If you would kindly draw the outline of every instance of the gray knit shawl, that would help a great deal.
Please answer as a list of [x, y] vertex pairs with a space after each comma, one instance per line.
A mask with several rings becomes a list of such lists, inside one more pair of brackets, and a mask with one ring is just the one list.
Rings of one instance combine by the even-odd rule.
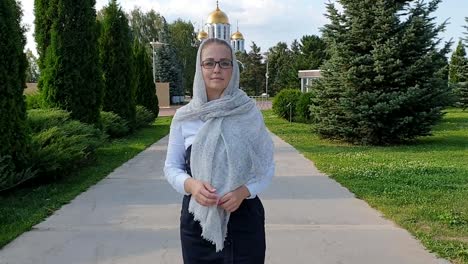
[[[216, 190], [217, 195], [222, 196], [249, 182], [259, 181], [267, 175], [268, 170], [273, 164], [273, 153], [274, 149], [272, 140], [265, 126], [262, 115], [256, 106], [255, 102], [239, 89], [239, 69], [234, 52], [232, 52], [233, 64], [233, 70], [231, 80], [220, 98], [207, 102], [207, 96], [201, 68], [201, 51], [206, 42], [202, 42], [199, 48], [197, 56], [196, 70], [193, 88], [193, 98], [190, 103], [178, 110], [174, 117], [173, 122], [179, 122], [192, 119], [201, 119], [205, 122], [192, 143], [191, 162], [191, 170], [193, 178], [210, 183]], [[192, 196], [189, 205], [189, 212], [193, 214], [195, 220], [199, 222], [202, 228], [202, 237], [216, 245], [216, 251], [221, 251], [224, 246], [224, 241], [227, 235], [227, 226], [230, 214], [221, 207], [216, 205], [208, 207], [200, 205]]]

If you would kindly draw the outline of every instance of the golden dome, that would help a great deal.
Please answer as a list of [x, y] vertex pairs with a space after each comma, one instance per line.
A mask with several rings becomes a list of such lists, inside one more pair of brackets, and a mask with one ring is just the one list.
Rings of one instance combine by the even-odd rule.
[[235, 33], [231, 35], [231, 39], [234, 40], [243, 40], [244, 38], [241, 32], [237, 31]]
[[229, 24], [229, 20], [227, 16], [224, 12], [220, 10], [218, 6], [217, 6], [216, 10], [209, 14], [211, 15], [208, 16], [207, 23], [210, 24]]
[[197, 36], [198, 40], [202, 41], [201, 40], [208, 38], [208, 33], [203, 30], [201, 30], [198, 34], [198, 38]]

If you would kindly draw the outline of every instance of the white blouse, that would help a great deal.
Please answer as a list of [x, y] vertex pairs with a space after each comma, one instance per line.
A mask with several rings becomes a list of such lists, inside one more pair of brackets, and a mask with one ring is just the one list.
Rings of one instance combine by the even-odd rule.
[[[174, 125], [174, 121], [171, 125], [167, 153], [164, 170], [165, 176], [167, 180], [176, 191], [182, 194], [188, 195], [190, 194], [185, 192], [184, 185], [185, 180], [190, 177], [185, 170], [185, 154], [186, 150], [192, 143], [196, 135], [203, 125], [205, 123], [201, 120], [188, 120], [186, 121], [178, 122], [179, 125]], [[248, 198], [249, 199], [255, 198], [257, 194], [258, 194], [265, 190], [270, 183], [274, 174], [274, 165], [273, 163], [268, 172], [267, 177], [264, 177], [261, 181], [249, 182], [245, 185], [251, 194]]]

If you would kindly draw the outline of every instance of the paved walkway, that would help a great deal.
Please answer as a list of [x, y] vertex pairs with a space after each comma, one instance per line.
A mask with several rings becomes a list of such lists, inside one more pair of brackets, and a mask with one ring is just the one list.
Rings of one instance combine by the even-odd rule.
[[173, 116], [178, 108], [182, 107], [182, 105], [174, 105], [172, 106], [163, 108], [159, 108], [159, 115], [157, 116]]
[[[167, 136], [113, 172], [109, 176], [63, 207], [52, 216], [15, 240], [0, 251], [0, 264], [117, 264], [182, 263], [178, 230], [181, 196], [174, 191], [164, 179], [162, 169], [166, 151]], [[275, 135], [276, 174], [272, 185], [267, 192], [261, 195], [266, 211], [267, 247], [267, 263], [316, 264], [423, 264], [449, 263], [443, 260], [438, 260], [428, 252], [404, 230], [384, 219], [364, 202], [355, 198], [350, 192], [326, 176], [318, 172], [312, 163]]]

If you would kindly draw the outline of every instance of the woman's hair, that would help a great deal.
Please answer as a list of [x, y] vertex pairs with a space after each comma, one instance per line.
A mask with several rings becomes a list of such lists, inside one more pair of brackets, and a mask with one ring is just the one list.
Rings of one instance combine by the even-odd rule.
[[232, 49], [231, 45], [227, 42], [223, 40], [216, 38], [210, 38], [205, 40], [204, 39], [202, 51], [208, 47], [209, 45], [214, 44], [224, 45], [224, 46], [228, 47], [232, 55]]

